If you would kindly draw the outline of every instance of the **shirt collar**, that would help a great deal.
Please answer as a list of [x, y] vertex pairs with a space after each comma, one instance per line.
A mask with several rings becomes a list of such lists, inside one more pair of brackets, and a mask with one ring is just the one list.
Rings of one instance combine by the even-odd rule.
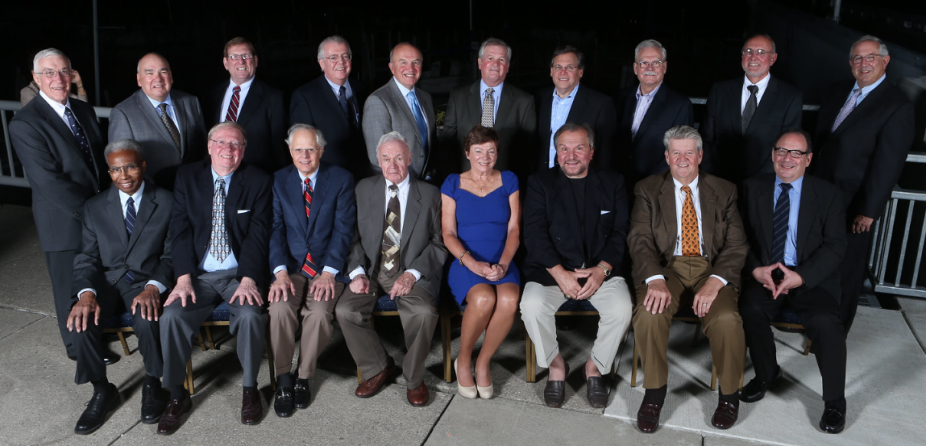
[[573, 99], [577, 93], [578, 89], [579, 89], [580, 83], [577, 83], [576, 85], [570, 93], [564, 98], [560, 98], [556, 92], [556, 88], [554, 86], [553, 92], [554, 100], [558, 99], [561, 100], [566, 100]]
[[230, 173], [229, 174], [225, 176], [221, 176], [210, 166], [210, 170], [212, 174], [213, 182], [213, 187], [215, 183], [220, 177], [225, 180], [225, 187], [226, 191], [227, 191], [230, 184], [230, 180], [234, 172]]
[[[400, 193], [404, 193], [408, 190], [410, 182], [410, 172], [404, 180], [397, 184]], [[393, 184], [389, 179], [385, 179], [386, 185], [388, 191], [389, 186]]]
[[[403, 97], [407, 97], [408, 93], [411, 91], [415, 91], [414, 88], [410, 90], [408, 89], [398, 81], [398, 79], [393, 76], [393, 79], [395, 83], [399, 89], [401, 94]], [[416, 92], [416, 96], [417, 98], [417, 94]]]
[[[800, 194], [802, 190], [802, 183], [804, 178], [806, 174], [790, 183], [793, 189], [796, 193]], [[780, 188], [779, 185], [783, 183], [776, 175], [775, 180], [775, 189], [776, 193]]]
[[[860, 97], [864, 97], [868, 95], [871, 91], [878, 87], [886, 78], [886, 74], [883, 74], [877, 81], [870, 85], [861, 89]], [[853, 87], [853, 91], [859, 88], [858, 82], [856, 82]]]
[[654, 98], [659, 89], [660, 87], [661, 89], [662, 82], [660, 82], [650, 93], [646, 94], [642, 94], [641, 86], [639, 84], [636, 93], [636, 97], [638, 101], [641, 97], [647, 97]]
[[[327, 76], [328, 75], [323, 74], [324, 78], [336, 95], [338, 95], [341, 86], [331, 81]], [[349, 82], [349, 80], [345, 80], [343, 87], [345, 88], [345, 95], [350, 96], [352, 91]], [[400, 84], [400, 88], [403, 88]]]
[[[239, 85], [234, 82], [230, 77], [229, 82], [229, 88], [232, 89], [236, 86], [239, 86], [242, 91], [248, 91], [253, 82], [256, 77], [257, 76], [253, 77], [249, 80]], [[164, 101], [167, 102], [169, 101]]]
[[69, 97], [66, 101], [66, 104], [62, 104], [54, 100], [47, 96], [44, 92], [40, 90], [40, 95], [52, 108], [60, 117], [64, 117], [65, 111], [66, 108], [70, 108]]
[[307, 177], [302, 174], [303, 173], [297, 170], [297, 174], [298, 174], [300, 178], [302, 183], [304, 184], [306, 178], [308, 178], [313, 186], [313, 190], [314, 189], [319, 171], [320, 169], [320, 165], [314, 172]]
[[759, 87], [760, 91], [764, 91], [770, 81], [771, 75], [770, 73], [767, 73], [765, 77], [758, 82], [754, 84], [744, 75], [744, 81], [743, 88], [745, 91], [747, 87], [751, 85], [755, 85]]
[[[493, 96], [500, 97], [502, 90], [504, 86], [504, 80], [503, 82], [492, 88], [493, 88]], [[484, 97], [488, 88], [491, 88], [480, 78], [480, 97]]]
[[[698, 175], [694, 180], [693, 179], [689, 185], [688, 185], [690, 189], [694, 192], [698, 190], [699, 179], [700, 175]], [[677, 180], [673, 177], [673, 180], [675, 187], [676, 190], [680, 190], [684, 185]]]
[[130, 197], [133, 198], [137, 210], [138, 204], [142, 197], [144, 190], [145, 185], [144, 180], [141, 185], [137, 191], [131, 196], [120, 190], [118, 191], [120, 200], [123, 208], [125, 208], [127, 202]]
[[158, 107], [161, 103], [165, 103], [168, 104], [169, 108], [173, 108], [173, 106], [170, 94], [166, 97], [164, 101], [158, 101], [150, 97], [145, 94], [145, 96], [152, 105], [153, 107], [158, 108]]

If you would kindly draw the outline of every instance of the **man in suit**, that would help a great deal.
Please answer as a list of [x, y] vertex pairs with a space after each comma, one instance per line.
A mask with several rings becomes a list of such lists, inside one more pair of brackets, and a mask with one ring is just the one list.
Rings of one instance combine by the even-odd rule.
[[362, 127], [367, 152], [372, 168], [379, 172], [380, 166], [377, 152], [378, 142], [384, 134], [394, 131], [406, 136], [410, 152], [414, 158], [410, 160], [410, 170], [417, 177], [426, 181], [436, 181], [436, 165], [432, 148], [436, 133], [436, 121], [432, 98], [427, 92], [414, 87], [420, 78], [423, 61], [421, 53], [416, 47], [408, 43], [400, 43], [391, 50], [389, 67], [394, 77], [382, 87], [371, 94], [364, 104]]
[[356, 187], [358, 224], [351, 246], [347, 267], [351, 281], [336, 306], [336, 316], [351, 354], [365, 380], [356, 389], [356, 397], [367, 398], [375, 395], [397, 371], [393, 358], [387, 354], [370, 322], [371, 313], [378, 298], [387, 293], [396, 302], [405, 335], [407, 351], [402, 368], [407, 384], [407, 400], [414, 406], [423, 406], [429, 401], [429, 392], [424, 383], [424, 365], [438, 319], [436, 304], [439, 294], [442, 270], [448, 252], [441, 241], [440, 208], [440, 193], [437, 188], [409, 174], [409, 167], [415, 155], [403, 135], [393, 131], [382, 136], [375, 147], [382, 174], [362, 180]]
[[[32, 210], [51, 281], [59, 330], [69, 358], [75, 359], [76, 355], [66, 323], [74, 298], [72, 292], [73, 260], [81, 245], [81, 224], [84, 201], [99, 191], [104, 170], [102, 153], [104, 142], [93, 107], [84, 102], [69, 100], [71, 84], [70, 60], [57, 49], [49, 48], [36, 53], [33, 64], [33, 79], [40, 87], [39, 97], [28, 104], [15, 114], [9, 125], [11, 143], [21, 163], [32, 190]], [[108, 354], [111, 363], [118, 358]]]
[[269, 268], [267, 263], [271, 226], [271, 178], [257, 167], [241, 164], [247, 143], [244, 130], [235, 122], [223, 122], [213, 127], [208, 134], [210, 159], [183, 166], [177, 173], [171, 222], [172, 245], [171, 249], [177, 283], [165, 302], [161, 325], [161, 340], [164, 363], [164, 384], [170, 388], [170, 400], [158, 424], [158, 434], [170, 435], [180, 427], [183, 415], [193, 409], [190, 395], [183, 387], [187, 363], [191, 353], [191, 337], [224, 300], [230, 308], [230, 334], [236, 336], [238, 357], [243, 369], [243, 392], [241, 418], [242, 424], [257, 424], [262, 418], [262, 402], [256, 386], [264, 345], [267, 320], [260, 291], [267, 289]]
[[312, 125], [323, 132], [327, 143], [324, 149], [324, 158], [320, 161], [347, 169], [359, 180], [373, 173], [368, 163], [357, 162], [367, 155], [361, 124], [361, 117], [365, 96], [361, 83], [352, 84], [349, 80], [352, 66], [352, 51], [347, 41], [342, 36], [334, 35], [323, 40], [319, 45], [317, 58], [323, 74], [311, 82], [298, 88], [293, 92], [290, 108], [290, 124], [302, 123]]
[[149, 174], [160, 187], [173, 190], [177, 168], [182, 164], [187, 164], [202, 159], [202, 147], [206, 145], [203, 116], [198, 99], [194, 96], [172, 89], [173, 80], [169, 63], [157, 53], [150, 53], [141, 58], [137, 67], [137, 83], [141, 88], [131, 96], [115, 106], [111, 112], [109, 128], [109, 140], [130, 139], [138, 141], [145, 148]]
[[590, 125], [594, 129], [595, 141], [596, 165], [608, 168], [610, 164], [616, 114], [613, 101], [610, 97], [586, 86], [580, 86], [580, 81], [584, 73], [584, 55], [574, 47], [568, 45], [557, 48], [554, 52], [550, 67], [550, 74], [554, 84], [552, 91], [548, 88], [543, 89], [537, 99], [539, 106], [539, 112], [537, 125], [539, 149], [539, 169], [554, 167], [557, 157], [556, 143], [553, 137], [558, 129], [567, 122]]
[[[270, 261], [275, 277], [269, 292], [270, 339], [278, 375], [274, 410], [279, 417], [291, 417], [295, 408], [306, 409], [310, 401], [308, 380], [314, 376], [318, 357], [333, 333], [333, 311], [347, 281], [344, 274], [351, 240], [356, 222], [356, 208], [353, 177], [345, 169], [319, 161], [324, 157], [326, 142], [321, 130], [307, 124], [295, 124], [289, 129], [286, 141], [290, 148], [293, 165], [275, 172], [273, 186], [273, 227], [270, 243]], [[291, 373], [296, 333], [301, 321], [302, 326], [298, 366], [294, 387]]]
[[556, 338], [555, 313], [568, 299], [587, 300], [599, 311], [600, 318], [597, 337], [583, 368], [587, 382], [587, 400], [592, 407], [603, 408], [607, 405], [608, 392], [602, 376], [610, 371], [618, 348], [629, 326], [632, 312], [631, 296], [624, 278], [610, 273], [621, 270], [627, 232], [628, 206], [623, 178], [619, 174], [588, 168], [596, 152], [592, 125], [567, 122], [555, 132], [558, 167], [542, 169], [530, 177], [524, 212], [526, 259], [524, 292], [520, 307], [525, 327], [537, 348], [537, 365], [550, 368], [543, 401], [550, 407], [561, 407], [565, 397], [565, 381], [569, 368], [560, 354]]
[[847, 247], [840, 269], [841, 281], [840, 316], [847, 334], [854, 320], [864, 279], [873, 220], [880, 216], [900, 175], [914, 138], [914, 108], [904, 94], [887, 80], [885, 72], [890, 59], [887, 46], [875, 36], [864, 36], [852, 45], [849, 62], [855, 81], [838, 82], [828, 92], [821, 105], [815, 139], [818, 155], [813, 174], [836, 185], [842, 191], [846, 217]]
[[284, 165], [287, 159], [284, 141], [286, 134], [286, 112], [282, 92], [255, 77], [258, 64], [258, 59], [252, 43], [243, 37], [235, 37], [225, 44], [223, 65], [230, 75], [230, 80], [215, 87], [208, 98], [209, 102], [205, 107], [206, 113], [205, 123], [210, 127], [220, 122], [234, 121], [244, 128], [248, 137], [248, 147], [243, 162], [257, 166], [270, 174]]
[[[498, 38], [488, 38], [480, 45], [477, 62], [481, 75], [479, 82], [452, 90], [447, 107], [441, 138], [445, 146], [441, 154], [441, 168], [444, 174], [462, 172], [470, 169], [469, 164], [463, 151], [463, 141], [467, 133], [477, 124], [494, 129], [499, 135], [498, 160], [495, 167], [500, 170], [511, 170], [524, 180], [533, 168], [529, 165], [539, 157], [534, 153], [537, 122], [537, 115], [533, 96], [513, 85], [505, 83], [512, 55], [511, 47]], [[547, 148], [546, 141], [543, 147]]]
[[109, 175], [114, 184], [110, 189], [87, 200], [83, 214], [82, 247], [74, 262], [74, 294], [78, 299], [67, 319], [68, 328], [72, 331], [77, 357], [76, 384], [93, 383], [93, 396], [76, 424], [75, 434], [89, 434], [98, 429], [121, 400], [117, 387], [108, 381], [103, 358], [102, 331], [99, 321], [114, 316], [121, 316], [127, 308], [133, 313], [132, 328], [138, 340], [138, 348], [144, 360], [145, 376], [142, 388], [141, 419], [146, 425], [157, 422], [164, 410], [167, 400], [163, 393], [160, 378], [163, 371], [158, 320], [161, 312], [161, 299], [172, 279], [172, 268], [168, 227], [171, 213], [172, 194], [144, 179], [146, 165], [141, 145], [132, 140], [118, 140], [110, 143], [105, 150]]
[[644, 40], [636, 46], [633, 70], [639, 81], [639, 85], [622, 90], [617, 102], [619, 115], [616, 146], [621, 156], [615, 156], [611, 167], [617, 171], [624, 172], [628, 185], [632, 185], [646, 177], [664, 172], [669, 169], [664, 157], [663, 137], [669, 128], [680, 125], [694, 126], [692, 104], [688, 97], [678, 93], [663, 83], [667, 70], [667, 52], [660, 42], [653, 40]]
[[707, 101], [708, 115], [701, 131], [706, 149], [705, 170], [741, 186], [743, 180], [759, 173], [769, 173], [773, 171], [769, 148], [775, 143], [778, 134], [787, 129], [800, 128], [802, 116], [802, 95], [796, 88], [770, 75], [769, 70], [778, 58], [774, 41], [768, 35], [756, 35], [746, 41], [742, 49], [741, 63], [746, 78], [718, 82], [712, 86]]
[[747, 257], [744, 284], [740, 307], [747, 344], [756, 375], [742, 390], [740, 400], [752, 403], [763, 398], [767, 390], [781, 378], [782, 372], [775, 358], [775, 344], [769, 323], [777, 311], [786, 303], [797, 312], [812, 343], [817, 363], [822, 376], [825, 409], [819, 424], [824, 433], [839, 433], [845, 426], [846, 337], [844, 328], [839, 316], [839, 263], [845, 252], [846, 244], [845, 222], [841, 191], [830, 183], [804, 174], [813, 156], [809, 133], [798, 129], [785, 132], [772, 149], [775, 174], [761, 174], [744, 182], [744, 221], [751, 250]]
[[710, 342], [712, 358], [720, 379], [719, 403], [712, 418], [712, 426], [722, 429], [730, 428], [738, 418], [738, 389], [744, 366], [745, 346], [742, 323], [737, 307], [740, 276], [748, 249], [741, 219], [737, 207], [737, 187], [730, 182], [698, 171], [703, 155], [702, 140], [697, 131], [690, 126], [677, 126], [668, 130], [664, 138], [665, 158], [669, 166], [669, 172], [651, 176], [637, 183], [628, 239], [637, 298], [633, 321], [635, 340], [643, 360], [645, 396], [636, 417], [641, 432], [650, 433], [657, 429], [667, 390], [668, 367], [667, 354], [671, 319], [682, 306], [690, 306], [703, 325], [703, 331]]

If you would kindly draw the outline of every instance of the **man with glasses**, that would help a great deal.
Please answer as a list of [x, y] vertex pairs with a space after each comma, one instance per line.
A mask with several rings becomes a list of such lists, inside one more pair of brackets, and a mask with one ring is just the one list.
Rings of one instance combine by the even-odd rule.
[[223, 65], [230, 75], [229, 81], [222, 83], [214, 88], [208, 98], [209, 103], [205, 104], [206, 124], [210, 127], [220, 122], [231, 121], [236, 122], [244, 128], [248, 137], [248, 148], [243, 162], [256, 165], [268, 173], [272, 173], [278, 168], [283, 166], [288, 158], [284, 140], [286, 133], [286, 112], [282, 92], [255, 78], [258, 65], [258, 59], [252, 43], [243, 37], [235, 37], [226, 43], [224, 50]]
[[[105, 171], [102, 153], [104, 142], [93, 107], [83, 101], [70, 101], [71, 77], [71, 62], [60, 50], [49, 48], [36, 53], [33, 63], [33, 79], [40, 88], [39, 97], [26, 105], [11, 119], [9, 126], [11, 143], [22, 165], [32, 191], [32, 210], [51, 281], [59, 330], [69, 358], [75, 359], [76, 355], [66, 323], [75, 296], [72, 292], [73, 260], [81, 245], [81, 227], [84, 202], [100, 190]], [[109, 364], [119, 359], [108, 352], [105, 359]]]
[[857, 40], [851, 47], [849, 62], [855, 81], [846, 81], [835, 84], [826, 95], [821, 105], [815, 139], [818, 155], [813, 174], [833, 183], [842, 190], [846, 221], [847, 246], [840, 270], [841, 282], [840, 316], [847, 334], [855, 316], [864, 278], [872, 224], [881, 214], [899, 177], [914, 139], [914, 108], [903, 92], [886, 80], [886, 68], [890, 60], [887, 46], [877, 37], [868, 35]]
[[798, 128], [784, 132], [771, 151], [775, 173], [759, 175], [744, 181], [744, 224], [751, 249], [747, 255], [743, 290], [739, 304], [751, 360], [755, 370], [755, 376], [741, 391], [740, 400], [751, 403], [762, 399], [768, 389], [782, 378], [782, 371], [776, 360], [775, 341], [769, 324], [775, 313], [786, 303], [799, 315], [812, 344], [816, 360], [822, 376], [824, 410], [819, 426], [826, 433], [839, 433], [845, 426], [846, 337], [844, 328], [839, 316], [839, 263], [846, 250], [846, 238], [842, 196], [838, 188], [826, 181], [804, 174], [813, 157], [810, 135]]
[[579, 124], [587, 124], [593, 128], [595, 137], [594, 145], [597, 158], [596, 165], [608, 169], [610, 163], [616, 116], [613, 100], [608, 96], [579, 83], [584, 73], [585, 64], [584, 55], [574, 47], [569, 45], [555, 48], [550, 67], [550, 75], [554, 84], [554, 88], [544, 88], [538, 97], [539, 115], [537, 126], [539, 147], [539, 169], [553, 168], [556, 163], [557, 153], [553, 137], [558, 129], [567, 122]]
[[160, 187], [172, 190], [177, 169], [180, 165], [202, 160], [202, 148], [206, 145], [203, 115], [198, 98], [172, 88], [173, 81], [170, 65], [161, 55], [150, 52], [138, 61], [136, 78], [140, 89], [131, 96], [114, 107], [111, 112], [109, 128], [109, 140], [132, 139], [140, 143], [145, 148], [149, 174]]
[[372, 174], [372, 170], [367, 163], [360, 162], [367, 154], [361, 125], [363, 121], [362, 113], [366, 96], [362, 83], [351, 83], [349, 77], [352, 67], [352, 51], [347, 41], [342, 36], [334, 35], [325, 39], [318, 45], [317, 58], [323, 75], [293, 91], [290, 107], [290, 124], [300, 123], [311, 125], [324, 132], [326, 143], [322, 162], [342, 167], [349, 170], [354, 176], [355, 181]]
[[213, 127], [207, 136], [209, 158], [180, 168], [177, 175], [171, 223], [171, 250], [177, 283], [164, 303], [164, 311], [160, 321], [162, 352], [164, 360], [164, 384], [170, 389], [170, 399], [158, 425], [158, 434], [170, 435], [181, 426], [183, 416], [193, 408], [191, 398], [183, 386], [186, 375], [186, 366], [191, 354], [191, 338], [219, 304], [227, 302], [230, 312], [229, 334], [236, 336], [238, 357], [243, 369], [241, 422], [248, 425], [259, 423], [263, 414], [261, 398], [257, 388], [257, 377], [264, 348], [267, 319], [261, 292], [267, 290], [269, 270], [267, 259], [271, 227], [271, 177], [258, 168], [241, 163], [247, 143], [244, 130], [237, 123], [225, 121]]
[[802, 95], [796, 88], [770, 75], [769, 70], [778, 58], [774, 41], [767, 35], [761, 34], [748, 39], [741, 50], [741, 64], [746, 77], [716, 83], [712, 87], [707, 100], [708, 115], [701, 130], [705, 145], [705, 170], [741, 186], [743, 180], [759, 173], [771, 173], [773, 169], [768, 148], [774, 145], [777, 135], [786, 129], [800, 128], [802, 116]]

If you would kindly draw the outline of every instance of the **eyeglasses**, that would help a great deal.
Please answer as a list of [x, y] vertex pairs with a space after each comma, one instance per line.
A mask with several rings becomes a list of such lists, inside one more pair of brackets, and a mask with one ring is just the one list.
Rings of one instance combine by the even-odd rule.
[[850, 58], [850, 62], [855, 65], [860, 65], [863, 60], [870, 63], [874, 61], [878, 57], [883, 57], [879, 54], [869, 54], [865, 56], [855, 56]]
[[641, 69], [645, 69], [649, 67], [656, 68], [656, 69], [660, 68], [664, 65], [664, 61], [660, 60], [649, 61], [651, 62], [643, 61], [634, 63], [639, 66]]
[[67, 78], [71, 76], [73, 70], [65, 68], [60, 70], [53, 70], [49, 69], [35, 74], [40, 74], [49, 79], [55, 78], [59, 73], [63, 77]]
[[332, 55], [325, 58], [327, 60], [331, 63], [336, 63], [340, 60], [341, 61], [346, 62], [350, 61], [352, 57], [351, 54], [348, 54], [344, 53], [346, 54], [336, 55]]
[[804, 155], [808, 153], [807, 151], [793, 150], [781, 147], [773, 147], [773, 153], [779, 156], [783, 157], [788, 155], [792, 158], [799, 159]]
[[570, 65], [565, 66], [559, 65], [555, 65], [551, 68], [558, 72], [564, 70], [571, 73], [576, 71], [578, 69], [576, 66]]
[[255, 56], [251, 54], [247, 53], [243, 54], [230, 54], [226, 57], [231, 60], [238, 60], [240, 59], [244, 61], [254, 58]]
[[317, 148], [312, 147], [308, 148], [296, 148], [290, 150], [298, 155], [312, 155], [318, 152], [320, 150]]
[[234, 141], [230, 141], [218, 140], [210, 139], [214, 144], [219, 147], [230, 147], [237, 150], [238, 149], [244, 147], [244, 144]]
[[761, 57], [769, 54], [773, 54], [773, 52], [762, 49], [752, 50], [754, 49], [748, 48], [744, 50], [740, 53], [744, 56], [750, 56], [754, 55], [758, 57]]
[[131, 174], [129, 175], [136, 173], [139, 169], [139, 165], [132, 163], [124, 166], [113, 166], [109, 168], [110, 174], [114, 175], [118, 175], [122, 173]]

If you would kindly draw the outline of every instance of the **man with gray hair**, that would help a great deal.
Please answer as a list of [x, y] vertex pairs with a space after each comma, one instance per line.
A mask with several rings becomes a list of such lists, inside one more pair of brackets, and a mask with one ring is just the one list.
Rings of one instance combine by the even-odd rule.
[[441, 234], [441, 198], [438, 188], [408, 174], [413, 157], [407, 141], [399, 132], [389, 132], [382, 136], [376, 146], [376, 154], [382, 174], [361, 180], [356, 187], [358, 223], [351, 246], [346, 270], [351, 281], [336, 306], [336, 316], [351, 354], [365, 380], [356, 389], [356, 397], [367, 398], [375, 395], [397, 372], [393, 358], [387, 354], [371, 324], [371, 313], [378, 299], [393, 306], [399, 313], [405, 335], [407, 351], [402, 368], [407, 385], [407, 400], [414, 406], [422, 406], [428, 403], [429, 394], [424, 382], [424, 365], [438, 319], [437, 307], [442, 272], [447, 253]]
[[711, 347], [712, 359], [720, 380], [719, 402], [711, 424], [720, 429], [730, 428], [738, 418], [738, 388], [743, 374], [746, 349], [742, 322], [737, 305], [741, 274], [748, 250], [747, 240], [737, 205], [737, 187], [730, 182], [699, 171], [703, 150], [701, 136], [690, 126], [675, 126], [664, 135], [665, 159], [670, 171], [649, 177], [637, 183], [628, 239], [637, 299], [633, 320], [635, 342], [643, 362], [645, 395], [637, 416], [637, 425], [643, 433], [656, 431], [667, 393], [669, 330], [672, 318], [680, 308], [689, 307], [700, 320]]
[[366, 93], [361, 82], [351, 83], [349, 79], [352, 68], [352, 53], [349, 43], [338, 34], [326, 38], [318, 46], [317, 59], [323, 75], [293, 91], [290, 109], [290, 124], [302, 123], [314, 126], [323, 132], [327, 141], [322, 162], [342, 167], [352, 172], [356, 181], [373, 173], [368, 163], [358, 162], [367, 155], [361, 124], [363, 120], [362, 114]]
[[[278, 377], [274, 410], [279, 417], [290, 417], [296, 408], [303, 409], [308, 407], [310, 400], [308, 380], [314, 376], [318, 356], [327, 344], [333, 331], [332, 321], [334, 308], [347, 280], [345, 275], [350, 244], [356, 221], [356, 209], [353, 178], [347, 170], [322, 161], [327, 143], [322, 131], [308, 124], [295, 124], [288, 130], [287, 143], [294, 164], [275, 172], [273, 184], [273, 227], [270, 239], [270, 265], [275, 276], [269, 292], [270, 341]], [[298, 368], [295, 378], [291, 375], [296, 333], [302, 322]]]
[[512, 170], [524, 181], [537, 158], [534, 140], [536, 136], [537, 118], [534, 97], [506, 81], [512, 55], [511, 47], [498, 38], [488, 38], [480, 45], [477, 62], [481, 75], [480, 80], [468, 86], [460, 87], [451, 92], [441, 137], [444, 147], [441, 152], [441, 165], [442, 175], [467, 171], [470, 167], [463, 150], [463, 141], [466, 134], [477, 124], [494, 129], [499, 135], [498, 159], [494, 168], [501, 170]]

